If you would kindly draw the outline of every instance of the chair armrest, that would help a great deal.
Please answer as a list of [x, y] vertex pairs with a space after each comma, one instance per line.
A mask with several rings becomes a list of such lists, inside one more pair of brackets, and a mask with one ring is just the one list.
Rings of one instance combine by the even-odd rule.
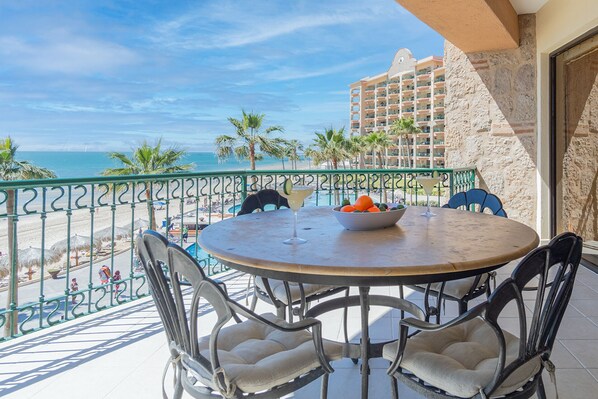
[[235, 312], [245, 317], [268, 325], [281, 331], [294, 332], [303, 330], [322, 324], [319, 320], [312, 318], [306, 318], [297, 322], [289, 323], [283, 320], [278, 320], [274, 322], [268, 320], [239, 304], [229, 300], [229, 305]]
[[284, 320], [277, 320], [273, 322], [264, 318], [239, 304], [229, 300], [229, 305], [234, 312], [242, 315], [245, 317], [267, 325], [284, 332], [295, 332], [305, 330], [311, 327], [312, 331], [312, 339], [314, 343], [316, 353], [323, 368], [328, 374], [334, 371], [332, 367], [326, 358], [323, 345], [321, 321], [313, 318], [306, 318], [294, 323], [290, 323]]
[[488, 304], [485, 302], [471, 309], [457, 318], [447, 323], [440, 325], [430, 323], [414, 318], [410, 318], [404, 319], [399, 322], [400, 331], [397, 352], [387, 372], [389, 375], [393, 375], [398, 369], [401, 363], [408, 337], [409, 327], [412, 327], [424, 331], [439, 331], [465, 322], [483, 314]]
[[400, 326], [411, 327], [424, 331], [438, 331], [461, 324], [483, 314], [486, 308], [486, 303], [483, 303], [476, 306], [465, 313], [454, 319], [446, 323], [442, 324], [437, 324], [431, 323], [421, 320], [414, 318], [408, 318], [401, 320], [399, 324]]

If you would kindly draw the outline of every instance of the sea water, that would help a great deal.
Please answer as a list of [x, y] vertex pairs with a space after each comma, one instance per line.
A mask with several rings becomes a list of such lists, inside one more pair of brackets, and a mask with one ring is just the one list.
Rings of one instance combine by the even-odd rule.
[[[108, 168], [120, 167], [119, 162], [109, 158], [109, 153], [101, 152], [41, 152], [19, 151], [17, 155], [17, 160], [26, 160], [37, 166], [44, 167], [53, 171], [60, 178], [79, 178], [100, 176], [103, 171]], [[250, 167], [249, 161], [239, 161], [233, 158], [220, 162], [213, 152], [188, 152], [181, 162], [194, 164], [193, 171], [204, 172], [223, 170], [244, 170]], [[278, 159], [264, 156], [264, 159], [257, 162], [257, 168], [282, 169], [282, 162]], [[288, 162], [285, 162], [285, 168], [289, 166]], [[128, 157], [131, 153], [125, 153]]]

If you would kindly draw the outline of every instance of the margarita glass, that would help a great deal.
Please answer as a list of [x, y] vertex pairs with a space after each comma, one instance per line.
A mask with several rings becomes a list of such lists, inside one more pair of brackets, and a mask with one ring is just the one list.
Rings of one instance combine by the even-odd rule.
[[279, 194], [285, 198], [286, 198], [292, 211], [294, 215], [293, 236], [283, 242], [290, 245], [295, 244], [303, 244], [307, 242], [307, 240], [297, 237], [297, 224], [298, 212], [302, 205], [305, 199], [310, 196], [313, 192], [315, 188], [308, 186], [298, 186], [293, 185], [288, 195], [283, 187], [278, 188]]
[[426, 212], [422, 213], [421, 216], [432, 217], [437, 215], [432, 213], [430, 209], [430, 196], [432, 193], [434, 188], [440, 181], [440, 177], [421, 176], [417, 176], [416, 179], [418, 183], [422, 186], [427, 196], [427, 208]]

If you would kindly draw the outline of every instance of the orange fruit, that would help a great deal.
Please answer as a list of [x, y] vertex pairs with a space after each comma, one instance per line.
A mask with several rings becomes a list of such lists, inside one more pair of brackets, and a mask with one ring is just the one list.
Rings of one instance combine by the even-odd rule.
[[341, 208], [341, 212], [352, 212], [356, 210], [356, 208], [354, 206], [350, 205], [346, 205]]
[[374, 206], [374, 203], [371, 197], [364, 195], [362, 196], [361, 196], [356, 200], [354, 205], [355, 209], [362, 211], [368, 210], [370, 208]]
[[381, 212], [379, 208], [375, 206], [373, 206], [367, 209], [367, 211], [371, 213], [376, 212]]

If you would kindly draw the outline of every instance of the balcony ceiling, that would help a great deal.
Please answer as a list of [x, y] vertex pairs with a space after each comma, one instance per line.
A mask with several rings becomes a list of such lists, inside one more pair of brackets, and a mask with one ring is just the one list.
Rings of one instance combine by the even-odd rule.
[[[425, 1], [417, 0], [396, 0], [401, 5], [466, 53], [517, 48], [519, 44], [518, 12], [509, 0], [429, 0]], [[540, 7], [544, 1], [540, 0], [526, 1], [513, 1], [521, 11], [532, 10], [536, 7]]]

